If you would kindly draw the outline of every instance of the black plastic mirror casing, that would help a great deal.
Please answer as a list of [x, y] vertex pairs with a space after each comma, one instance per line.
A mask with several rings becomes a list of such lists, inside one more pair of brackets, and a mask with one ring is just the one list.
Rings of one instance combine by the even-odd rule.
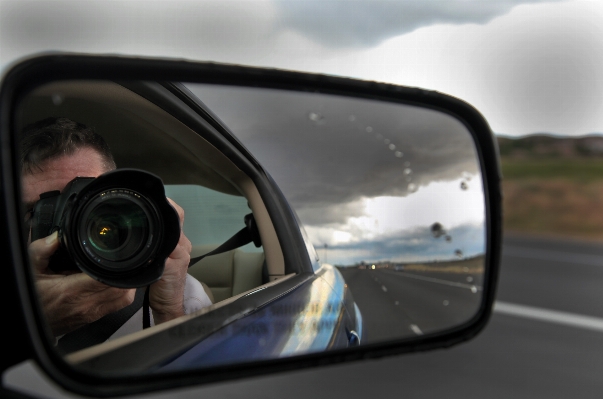
[[[98, 396], [124, 395], [247, 377], [336, 363], [446, 347], [471, 339], [485, 327], [490, 317], [495, 296], [502, 237], [500, 171], [496, 142], [487, 122], [477, 110], [459, 99], [433, 91], [313, 74], [229, 65], [155, 59], [69, 54], [49, 54], [24, 60], [8, 70], [3, 78], [0, 96], [0, 130], [1, 146], [0, 210], [6, 227], [0, 230], [0, 243], [4, 257], [3, 277], [0, 281], [5, 309], [5, 320], [10, 320], [11, 328], [4, 330], [9, 336], [3, 340], [4, 344], [18, 350], [4, 350], [1, 362], [2, 370], [28, 358], [33, 358], [51, 378], [66, 389], [83, 395]], [[477, 314], [466, 323], [449, 330], [407, 340], [364, 345], [349, 349], [209, 369], [122, 378], [103, 378], [74, 369], [52, 350], [35, 299], [32, 277], [27, 268], [27, 252], [20, 219], [20, 177], [15, 136], [15, 111], [21, 97], [35, 87], [51, 81], [71, 79], [140, 80], [167, 82], [171, 81], [271, 88], [297, 91], [318, 92], [397, 103], [408, 104], [431, 109], [453, 116], [464, 124], [475, 141], [484, 178], [487, 232], [486, 265], [482, 304]], [[274, 222], [278, 233], [290, 238], [291, 244], [282, 244], [285, 256], [300, 257], [297, 245], [303, 242], [294, 218], [278, 189], [254, 158], [217, 120], [211, 120], [211, 115], [203, 115], [223, 136], [224, 142], [215, 144], [227, 154], [237, 153], [243, 166], [256, 176], [262, 198], [280, 215]]]

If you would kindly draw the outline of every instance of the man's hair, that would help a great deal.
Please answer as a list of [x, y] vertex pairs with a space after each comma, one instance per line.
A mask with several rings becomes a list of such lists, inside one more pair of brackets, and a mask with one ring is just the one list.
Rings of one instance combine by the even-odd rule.
[[23, 174], [30, 174], [42, 170], [42, 164], [48, 160], [74, 154], [77, 150], [88, 148], [95, 150], [100, 154], [103, 161], [103, 166], [107, 171], [117, 168], [109, 147], [104, 139], [92, 129], [82, 124], [63, 117], [50, 117], [26, 126], [23, 130], [20, 140], [21, 169]]

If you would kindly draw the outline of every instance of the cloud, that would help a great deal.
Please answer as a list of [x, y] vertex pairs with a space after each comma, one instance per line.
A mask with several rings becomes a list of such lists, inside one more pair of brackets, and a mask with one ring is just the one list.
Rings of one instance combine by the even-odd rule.
[[[184, 57], [190, 59], [228, 61], [254, 54], [273, 40], [274, 7], [266, 0], [212, 1], [104, 1], [94, 0], [30, 1], [26, 0], [12, 1], [2, 0], [0, 18], [0, 43], [2, 63], [23, 55], [43, 51], [55, 50], [77, 52], [142, 54], [150, 56], [171, 57]], [[263, 52], [269, 55], [269, 48]]]
[[337, 0], [305, 1], [275, 0], [282, 29], [292, 29], [324, 46], [333, 48], [350, 47], [373, 47], [390, 38], [411, 32], [419, 28], [439, 24], [484, 24], [496, 17], [505, 14], [518, 4], [551, 2], [548, 0], [527, 0], [485, 1], [452, 0], [444, 1], [433, 0], [413, 1], [345, 1]]
[[444, 237], [435, 238], [432, 234], [429, 226], [422, 227], [409, 230], [400, 230], [387, 235], [377, 237], [371, 240], [365, 240], [358, 242], [343, 244], [330, 245], [325, 249], [323, 243], [317, 241], [313, 244], [317, 248], [319, 256], [325, 261], [325, 255], [328, 263], [340, 265], [353, 265], [361, 262], [372, 263], [385, 261], [398, 262], [414, 262], [440, 260], [440, 261], [471, 257], [483, 254], [485, 250], [485, 233], [483, 225], [477, 225], [465, 224], [446, 231], [451, 238], [448, 242]]
[[484, 25], [436, 25], [420, 29], [406, 35], [394, 37], [373, 48], [346, 52], [333, 58], [323, 58], [316, 68], [334, 74], [426, 88], [450, 94], [469, 102], [482, 112], [496, 133], [515, 136], [543, 132], [570, 135], [582, 135], [603, 131], [603, 70], [597, 66], [603, 64], [603, 25], [599, 22], [603, 17], [603, 2], [574, 1], [548, 4], [526, 4], [515, 7], [511, 12]]
[[469, 133], [459, 121], [439, 112], [408, 106], [374, 101], [314, 94], [199, 85], [190, 85], [191, 89], [235, 134], [273, 177], [305, 224], [345, 223], [348, 218], [363, 215], [362, 199], [386, 196], [403, 197], [434, 181], [450, 181], [459, 179], [465, 174], [478, 175], [478, 165], [476, 150]]

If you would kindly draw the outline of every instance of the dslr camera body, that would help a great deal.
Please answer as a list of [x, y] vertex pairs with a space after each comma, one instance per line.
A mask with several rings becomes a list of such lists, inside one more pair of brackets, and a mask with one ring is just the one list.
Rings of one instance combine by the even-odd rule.
[[32, 241], [49, 235], [58, 230], [60, 247], [50, 259], [49, 268], [56, 272], [79, 269], [99, 281], [111, 286], [123, 288], [135, 288], [148, 285], [158, 280], [163, 273], [165, 260], [177, 245], [180, 235], [180, 221], [177, 213], [167, 200], [162, 180], [156, 175], [138, 169], [118, 169], [104, 174], [96, 178], [88, 177], [77, 177], [67, 184], [62, 192], [52, 191], [41, 194], [33, 210], [31, 233]]

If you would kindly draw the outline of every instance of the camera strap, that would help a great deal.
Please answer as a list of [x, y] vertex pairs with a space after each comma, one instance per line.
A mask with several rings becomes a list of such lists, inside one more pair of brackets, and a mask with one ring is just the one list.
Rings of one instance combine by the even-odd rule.
[[249, 243], [253, 242], [256, 247], [261, 247], [261, 240], [253, 214], [249, 214], [244, 216], [245, 227], [217, 248], [199, 257], [191, 258], [189, 264], [189, 268], [206, 257], [226, 252], [243, 246]]

